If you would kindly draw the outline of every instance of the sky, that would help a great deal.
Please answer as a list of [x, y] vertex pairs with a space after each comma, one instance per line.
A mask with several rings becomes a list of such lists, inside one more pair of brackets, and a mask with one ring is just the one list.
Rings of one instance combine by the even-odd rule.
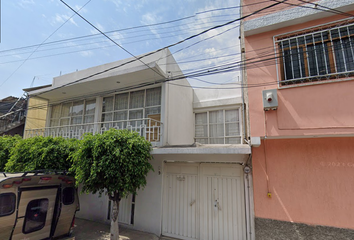
[[[22, 89], [32, 87], [51, 84], [54, 77], [95, 66], [132, 57], [124, 50], [106, 38], [66, 6], [59, 0], [9, 0], [1, 2], [1, 16], [0, 31], [1, 35], [0, 50], [0, 99], [10, 96], [20, 97], [24, 93]], [[162, 48], [213, 27], [237, 19], [239, 15], [239, 0], [88, 0], [65, 0], [65, 2], [92, 24], [107, 35], [126, 50], [135, 56]], [[170, 48], [184, 74], [203, 69], [203, 70], [240, 61], [239, 21], [220, 27]], [[212, 87], [218, 84], [228, 84], [239, 80], [239, 72], [236, 68], [230, 72], [188, 79], [192, 87]]]

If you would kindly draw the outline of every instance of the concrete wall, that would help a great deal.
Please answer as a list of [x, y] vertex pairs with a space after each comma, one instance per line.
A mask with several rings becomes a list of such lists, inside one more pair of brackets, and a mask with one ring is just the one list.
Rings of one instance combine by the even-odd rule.
[[[164, 124], [166, 124], [165, 132], [163, 133], [168, 145], [179, 145], [192, 144], [194, 141], [194, 126], [193, 103], [193, 90], [186, 79], [182, 79], [164, 83], [165, 95], [166, 102], [165, 103], [166, 106], [165, 111], [165, 119]], [[167, 61], [166, 63], [168, 67], [167, 70], [171, 77], [179, 76], [183, 76], [182, 72], [171, 55], [167, 57]]]
[[[30, 129], [43, 128], [46, 126], [47, 110], [48, 101], [43, 99], [34, 97], [30, 97], [28, 103], [27, 113], [25, 127], [25, 131]], [[25, 134], [24, 135], [26, 138]]]

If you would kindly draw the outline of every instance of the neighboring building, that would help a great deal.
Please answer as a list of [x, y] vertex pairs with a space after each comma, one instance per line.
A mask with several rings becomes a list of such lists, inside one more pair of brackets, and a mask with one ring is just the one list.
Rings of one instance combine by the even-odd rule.
[[[244, 174], [244, 166], [248, 164], [251, 147], [244, 142], [245, 134], [243, 104], [240, 85], [230, 85], [213, 89], [192, 90], [169, 50], [166, 49], [141, 58], [144, 64], [133, 58], [91, 68], [54, 78], [52, 85], [43, 88], [27, 90], [30, 97], [28, 115], [34, 116], [41, 121], [27, 122], [25, 136], [30, 137], [38, 135], [51, 136], [62, 136], [66, 138], [80, 138], [84, 132], [100, 133], [110, 128], [125, 128], [137, 131], [151, 141], [154, 147], [152, 164], [155, 171], [148, 174], [146, 187], [135, 196], [129, 196], [121, 201], [119, 217], [120, 222], [134, 229], [182, 239], [251, 239], [250, 235], [253, 228], [252, 219], [252, 174]], [[106, 196], [88, 195], [81, 196], [81, 208], [78, 217], [109, 223], [111, 214], [111, 204]], [[176, 78], [180, 80], [165, 81]]]
[[[335, 1], [331, 0], [312, 1], [306, 4], [302, 2], [290, 0], [275, 7], [253, 15], [244, 21], [245, 55], [249, 105], [250, 134], [256, 142], [258, 136], [262, 139], [259, 147], [252, 147], [252, 152], [256, 239], [354, 239], [354, 206], [353, 202], [354, 162], [354, 111], [351, 105], [354, 101], [354, 18], [354, 1], [350, 0]], [[269, 2], [249, 0], [243, 0], [243, 15], [245, 16], [275, 2]]]
[[23, 136], [26, 113], [27, 101], [26, 97], [17, 98], [17, 97], [10, 96], [0, 100], [0, 135], [18, 135]]

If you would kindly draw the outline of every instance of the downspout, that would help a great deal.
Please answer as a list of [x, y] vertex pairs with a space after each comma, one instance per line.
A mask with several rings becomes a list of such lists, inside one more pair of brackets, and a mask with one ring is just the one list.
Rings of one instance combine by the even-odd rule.
[[[242, 66], [241, 79], [242, 108], [243, 126], [243, 142], [246, 142], [251, 148], [251, 153], [248, 158], [245, 167], [249, 167], [249, 172], [245, 171], [244, 167], [245, 181], [245, 193], [246, 229], [246, 240], [255, 240], [255, 230], [253, 197], [252, 166], [252, 148], [250, 140], [248, 137], [250, 133], [250, 123], [251, 122], [247, 121], [247, 130], [246, 127], [246, 112], [247, 108], [246, 101], [248, 104], [248, 95], [244, 91], [247, 91], [247, 82], [246, 63], [245, 50], [244, 27], [244, 22], [242, 19], [240, 22], [240, 35], [241, 57]], [[243, 15], [243, 0], [240, 0], [240, 17], [244, 16]], [[245, 99], [246, 94], [247, 96], [247, 102]]]

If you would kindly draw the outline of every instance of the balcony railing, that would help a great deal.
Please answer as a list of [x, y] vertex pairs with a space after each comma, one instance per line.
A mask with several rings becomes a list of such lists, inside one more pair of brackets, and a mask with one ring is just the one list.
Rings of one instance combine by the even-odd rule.
[[99, 133], [103, 133], [111, 128], [120, 129], [126, 129], [138, 132], [140, 136], [144, 136], [146, 140], [150, 141], [153, 146], [161, 146], [162, 126], [162, 122], [149, 118], [143, 118], [143, 119], [112, 121], [101, 122], [81, 124], [61, 126], [41, 128], [39, 129], [29, 129], [25, 131], [25, 138], [28, 138], [38, 136], [47, 136], [68, 138], [72, 138], [81, 139], [85, 133], [90, 133], [94, 134]]

